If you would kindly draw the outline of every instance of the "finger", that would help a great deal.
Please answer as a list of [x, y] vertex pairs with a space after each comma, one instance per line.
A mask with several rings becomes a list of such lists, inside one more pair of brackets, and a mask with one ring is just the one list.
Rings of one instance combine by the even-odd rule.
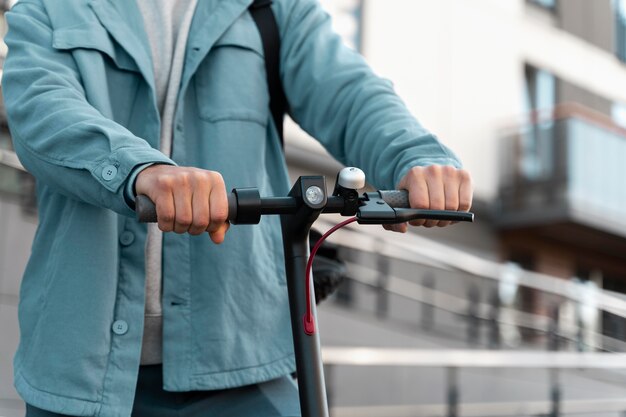
[[401, 223], [399, 224], [385, 224], [384, 223], [383, 228], [387, 230], [401, 233], [405, 233], [406, 232], [408, 228], [407, 223]]
[[174, 226], [176, 211], [175, 212], [174, 198], [171, 193], [164, 193], [159, 196], [155, 201], [157, 216], [158, 226], [161, 231], [166, 232], [170, 232], [174, 230]]
[[469, 174], [466, 170], [461, 170], [460, 173], [461, 178], [460, 182], [459, 191], [459, 205], [458, 210], [463, 211], [469, 211], [472, 205], [473, 185]]
[[192, 190], [191, 181], [187, 172], [179, 178], [180, 182], [178, 184], [173, 190], [176, 214], [174, 226], [174, 232], [179, 233], [179, 234], [188, 232], [193, 220], [192, 197]]
[[207, 183], [207, 175], [203, 172], [198, 172], [197, 174], [196, 185], [193, 192], [192, 199], [192, 224], [188, 232], [193, 235], [199, 235], [205, 232], [209, 224], [210, 213], [209, 208], [209, 193]]
[[[459, 206], [459, 194], [460, 180], [459, 171], [455, 168], [451, 166], [444, 166], [442, 169], [443, 182], [445, 197], [445, 210], [450, 210], [457, 211]], [[453, 222], [449, 221], [441, 221], [436, 225], [440, 227], [448, 226]]]
[[223, 242], [225, 238], [225, 235], [228, 230], [230, 226], [229, 222], [225, 223], [221, 226], [214, 232], [209, 232], [209, 235], [211, 239], [214, 243], [219, 244]]
[[207, 229], [212, 239], [215, 243], [220, 243], [224, 240], [224, 235], [228, 229], [227, 225], [228, 213], [228, 203], [226, 190], [222, 176], [218, 173], [213, 173], [212, 186], [211, 188], [209, 201], [210, 219]]
[[[414, 167], [404, 181], [400, 185], [400, 187], [409, 191], [409, 200], [411, 208], [425, 209], [429, 209], [429, 199], [428, 188], [423, 167]], [[413, 226], [421, 226], [425, 224], [426, 220], [422, 219], [414, 220], [409, 223]]]
[[[429, 209], [436, 210], [443, 210], [445, 207], [445, 195], [442, 172], [442, 167], [438, 166], [429, 166], [428, 173], [426, 176], [426, 182], [428, 187]], [[424, 226], [429, 228], [437, 225], [440, 222], [436, 220], [427, 220], [424, 225]]]

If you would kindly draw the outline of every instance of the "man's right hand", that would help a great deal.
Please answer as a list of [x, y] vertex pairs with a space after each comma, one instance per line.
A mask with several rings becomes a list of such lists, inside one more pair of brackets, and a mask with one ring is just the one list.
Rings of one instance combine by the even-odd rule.
[[155, 203], [158, 219], [159, 229], [165, 232], [188, 233], [198, 235], [208, 232], [212, 241], [218, 244], [222, 242], [230, 224], [227, 222], [228, 210], [227, 194], [223, 178], [218, 172], [188, 167], [180, 167], [168, 165], [152, 165], [139, 173], [135, 183], [135, 188], [137, 195], [143, 194], [147, 196]]

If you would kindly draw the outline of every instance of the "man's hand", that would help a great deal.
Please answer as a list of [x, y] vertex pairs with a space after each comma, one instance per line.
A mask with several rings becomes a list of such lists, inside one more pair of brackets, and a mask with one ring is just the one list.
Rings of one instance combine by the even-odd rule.
[[[467, 171], [448, 166], [433, 165], [424, 167], [414, 167], [402, 178], [397, 188], [408, 190], [411, 208], [443, 210], [469, 211], [472, 203], [473, 188], [471, 178]], [[430, 227], [436, 226], [441, 227], [450, 225], [451, 221], [422, 220], [410, 221], [410, 225]], [[392, 225], [385, 225], [385, 229], [401, 232], [407, 232], [407, 223]]]
[[188, 233], [198, 236], [207, 230], [213, 242], [222, 243], [229, 226], [227, 221], [228, 209], [227, 194], [222, 176], [217, 172], [195, 168], [164, 165], [153, 165], [141, 171], [136, 180], [135, 187], [137, 195], [142, 194], [147, 196], [155, 203], [157, 212], [159, 229], [165, 232]]

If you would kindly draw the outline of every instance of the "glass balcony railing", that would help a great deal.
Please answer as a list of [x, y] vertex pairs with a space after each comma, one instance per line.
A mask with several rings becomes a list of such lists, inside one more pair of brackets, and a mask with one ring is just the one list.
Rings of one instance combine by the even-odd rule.
[[566, 126], [567, 159], [568, 199], [571, 206], [582, 211], [598, 213], [603, 213], [608, 218], [622, 218], [626, 212], [626, 188], [623, 183], [626, 176], [626, 131], [606, 128], [581, 119], [571, 118], [565, 120]]
[[500, 192], [500, 219], [507, 224], [516, 222], [525, 225], [544, 223], [548, 220], [573, 222], [602, 228], [610, 232], [626, 235], [626, 188], [623, 183], [626, 176], [626, 130], [616, 126], [602, 116], [576, 105], [563, 105], [556, 108], [549, 118], [538, 119], [508, 135], [503, 141]]

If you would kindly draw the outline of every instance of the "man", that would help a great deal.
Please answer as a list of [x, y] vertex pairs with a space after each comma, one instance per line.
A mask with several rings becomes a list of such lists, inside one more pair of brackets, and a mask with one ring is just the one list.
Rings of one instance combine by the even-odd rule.
[[[284, 195], [290, 187], [276, 127], [271, 119], [261, 37], [247, 10], [252, 0], [20, 0], [9, 14], [8, 55], [4, 68], [3, 91], [15, 147], [25, 167], [37, 177], [40, 224], [23, 282], [19, 309], [21, 340], [15, 359], [15, 386], [28, 405], [28, 416], [77, 415], [111, 417], [175, 415], [298, 415], [296, 390], [288, 377], [294, 367], [278, 218], [264, 219], [259, 226], [237, 226], [226, 233], [226, 187], [258, 186], [263, 195]], [[387, 82], [376, 77], [358, 54], [346, 48], [330, 28], [330, 21], [315, 0], [275, 0], [272, 6], [281, 37], [281, 79], [293, 119], [314, 136], [341, 162], [361, 167], [379, 188], [408, 188], [413, 207], [469, 210], [472, 183], [454, 155], [418, 124]], [[133, 207], [136, 193], [147, 194], [156, 204], [160, 224], [148, 229], [135, 221]], [[415, 224], [444, 226], [448, 223], [428, 221]], [[406, 224], [393, 227], [405, 232]]]

